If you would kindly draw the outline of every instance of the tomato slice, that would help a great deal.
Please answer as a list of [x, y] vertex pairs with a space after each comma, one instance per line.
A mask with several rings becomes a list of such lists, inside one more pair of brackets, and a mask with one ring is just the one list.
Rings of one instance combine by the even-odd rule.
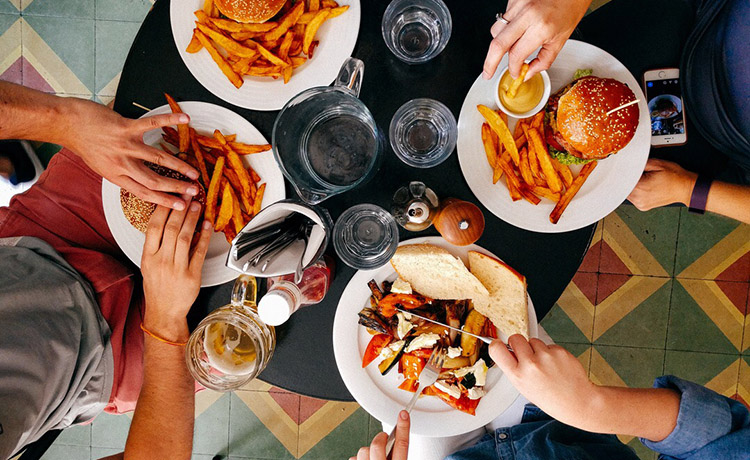
[[399, 389], [411, 392], [416, 392], [418, 388], [419, 384], [418, 385], [418, 380], [411, 380], [407, 379], [399, 385]]
[[448, 394], [437, 389], [433, 386], [429, 386], [423, 392], [424, 395], [433, 395], [438, 397], [452, 407], [456, 409], [471, 415], [475, 415], [475, 411], [480, 399], [474, 400], [470, 400], [463, 392], [459, 399], [454, 398]]
[[418, 380], [420, 374], [422, 370], [426, 364], [426, 360], [415, 356], [411, 354], [404, 354], [401, 358], [400, 364], [401, 364], [402, 373], [405, 379], [410, 380]]
[[383, 348], [387, 346], [391, 342], [392, 338], [389, 334], [378, 334], [373, 336], [368, 345], [365, 351], [362, 361], [362, 367], [364, 368], [370, 364], [376, 357], [378, 357]]

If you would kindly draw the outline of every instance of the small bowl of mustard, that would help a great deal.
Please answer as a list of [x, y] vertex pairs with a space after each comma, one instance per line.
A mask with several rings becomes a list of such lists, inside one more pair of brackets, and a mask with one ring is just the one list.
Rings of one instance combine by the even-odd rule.
[[546, 71], [542, 71], [536, 74], [520, 85], [514, 98], [509, 98], [506, 92], [513, 82], [513, 80], [506, 66], [496, 79], [492, 87], [495, 101], [498, 107], [509, 116], [516, 118], [526, 118], [536, 114], [545, 107], [551, 92], [551, 86], [549, 76]]

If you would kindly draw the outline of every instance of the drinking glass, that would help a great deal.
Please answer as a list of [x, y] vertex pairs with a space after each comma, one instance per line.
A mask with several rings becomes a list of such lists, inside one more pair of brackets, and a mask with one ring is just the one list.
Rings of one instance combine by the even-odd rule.
[[391, 121], [389, 131], [390, 143], [395, 153], [404, 163], [417, 168], [428, 168], [438, 165], [447, 159], [455, 148], [457, 139], [457, 124], [452, 112], [443, 104], [436, 100], [425, 98], [409, 100], [397, 110]]
[[381, 266], [388, 262], [397, 249], [399, 240], [398, 229], [396, 222], [392, 215], [382, 208], [371, 204], [360, 204], [347, 209], [339, 218], [334, 227], [334, 247], [337, 254], [342, 261], [351, 267], [357, 269], [373, 269]]
[[376, 170], [376, 164], [383, 145], [383, 138], [370, 111], [357, 97], [362, 83], [364, 64], [359, 59], [348, 58], [343, 65], [333, 87], [317, 87], [306, 90], [294, 97], [283, 107], [274, 124], [272, 136], [272, 144], [274, 155], [284, 174], [304, 201], [309, 204], [317, 204], [331, 196], [350, 190], [369, 179]]
[[394, 55], [404, 62], [411, 64], [418, 64], [426, 62], [438, 55], [444, 49], [450, 38], [452, 27], [451, 15], [443, 0], [394, 0], [389, 5], [384, 14], [381, 27], [385, 43]]

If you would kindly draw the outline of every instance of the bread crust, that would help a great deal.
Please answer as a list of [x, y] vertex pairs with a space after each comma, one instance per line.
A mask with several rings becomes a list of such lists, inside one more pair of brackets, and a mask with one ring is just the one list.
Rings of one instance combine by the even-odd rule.
[[262, 23], [274, 17], [280, 10], [286, 2], [286, 0], [214, 0], [214, 3], [221, 13], [225, 16], [236, 21], [244, 23]]

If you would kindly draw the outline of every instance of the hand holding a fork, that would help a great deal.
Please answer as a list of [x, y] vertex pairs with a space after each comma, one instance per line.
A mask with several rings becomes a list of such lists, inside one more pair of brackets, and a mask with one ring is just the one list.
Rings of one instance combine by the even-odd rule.
[[395, 431], [395, 441], [390, 457], [387, 457], [386, 450], [386, 442], [389, 436], [384, 432], [379, 433], [373, 440], [369, 447], [362, 447], [358, 452], [357, 457], [352, 457], [348, 460], [385, 460], [389, 458], [392, 460], [407, 460], [409, 441], [410, 418], [408, 413], [403, 409], [399, 414]]

